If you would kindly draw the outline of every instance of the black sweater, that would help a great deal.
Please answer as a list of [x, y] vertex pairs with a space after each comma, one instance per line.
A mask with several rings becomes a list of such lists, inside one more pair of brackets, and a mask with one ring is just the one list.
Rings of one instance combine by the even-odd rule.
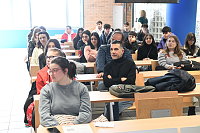
[[[110, 63], [106, 64], [105, 68], [104, 69], [103, 81], [105, 86], [108, 87], [113, 86], [111, 85], [122, 84], [135, 84], [136, 74], [136, 67], [134, 62], [124, 58], [118, 58], [120, 59], [112, 60]], [[121, 79], [123, 77], [127, 78], [126, 80], [122, 82]], [[109, 80], [108, 75], [111, 75], [112, 78], [110, 79]]]
[[138, 49], [138, 53], [137, 60], [143, 60], [144, 58], [148, 58], [152, 59], [157, 60], [158, 55], [157, 51], [157, 47], [153, 45], [148, 45], [147, 44], [140, 46]]

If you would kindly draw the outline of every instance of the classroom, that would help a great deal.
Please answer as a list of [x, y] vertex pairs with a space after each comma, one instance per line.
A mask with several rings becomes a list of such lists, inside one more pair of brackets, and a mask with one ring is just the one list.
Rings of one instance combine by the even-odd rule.
[[2, 19], [0, 27], [0, 53], [2, 62], [1, 69], [3, 73], [0, 79], [2, 84], [0, 99], [0, 133], [64, 133], [68, 132], [75, 133], [115, 133], [113, 132], [127, 133], [196, 133], [200, 131], [200, 30], [200, 4], [199, 0], [72, 0], [60, 0], [54, 1], [50, 0], [10, 0], [8, 1], [0, 0], [0, 15]]

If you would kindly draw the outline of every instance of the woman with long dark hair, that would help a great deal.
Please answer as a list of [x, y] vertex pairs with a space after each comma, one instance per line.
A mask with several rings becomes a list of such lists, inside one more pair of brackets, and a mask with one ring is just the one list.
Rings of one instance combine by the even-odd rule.
[[81, 39], [82, 33], [84, 30], [83, 28], [79, 28], [77, 32], [76, 36], [73, 40], [73, 45], [75, 50], [79, 50], [77, 48], [78, 41]]
[[50, 38], [48, 33], [44, 31], [43, 32], [39, 32], [38, 35], [38, 40], [39, 40], [36, 45], [36, 46], [33, 51], [31, 60], [31, 64], [34, 65], [39, 65], [39, 58], [38, 58], [44, 51], [45, 45], [46, 47], [47, 42]]
[[190, 33], [187, 34], [185, 41], [184, 49], [182, 50], [187, 54], [185, 55], [194, 56], [200, 56], [200, 52], [199, 48], [195, 45], [196, 41], [196, 38], [195, 33], [190, 32]]

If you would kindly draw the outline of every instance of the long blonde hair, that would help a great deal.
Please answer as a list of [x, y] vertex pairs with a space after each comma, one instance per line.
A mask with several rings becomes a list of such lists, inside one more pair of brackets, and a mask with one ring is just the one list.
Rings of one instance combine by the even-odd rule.
[[145, 10], [141, 10], [140, 13], [140, 17], [142, 17], [146, 18], [146, 11]]

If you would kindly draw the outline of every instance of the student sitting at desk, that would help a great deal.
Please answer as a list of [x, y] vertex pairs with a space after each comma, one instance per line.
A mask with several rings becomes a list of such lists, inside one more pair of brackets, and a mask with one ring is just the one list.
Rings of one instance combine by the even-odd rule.
[[85, 46], [84, 51], [84, 55], [88, 63], [89, 62], [95, 62], [96, 60], [97, 53], [99, 48], [101, 44], [100, 45], [100, 40], [99, 36], [97, 32], [93, 32], [91, 35], [91, 44], [95, 47], [91, 48], [91, 46]]
[[50, 67], [48, 71], [53, 81], [42, 88], [40, 96], [39, 111], [40, 115], [41, 125], [46, 127], [59, 125], [59, 123], [57, 119], [56, 120], [56, 115], [66, 115], [75, 116], [71, 122], [64, 123], [68, 125], [76, 124], [89, 123], [91, 120], [91, 105], [88, 90], [86, 86], [81, 83], [74, 80], [76, 73], [76, 67], [74, 63], [69, 63], [69, 61], [65, 58], [61, 57], [57, 57], [51, 61]]
[[159, 70], [164, 69], [176, 69], [177, 67], [173, 65], [176, 62], [184, 61], [187, 60], [185, 53], [180, 49], [180, 46], [179, 39], [177, 38], [178, 37], [173, 35], [169, 37], [166, 42], [166, 49], [159, 52], [158, 57], [158, 62], [160, 66], [158, 67], [157, 66], [157, 71], [158, 69], [159, 68]]
[[44, 54], [43, 52], [39, 57], [39, 63], [40, 69], [41, 69], [46, 66], [46, 61], [45, 57], [48, 51], [48, 49], [52, 48], [56, 48], [61, 49], [59, 41], [56, 39], [49, 39], [46, 46], [44, 50]]
[[31, 60], [30, 64], [33, 65], [39, 65], [39, 58], [38, 58], [44, 51], [45, 45], [46, 47], [47, 42], [50, 38], [48, 33], [44, 31], [45, 32], [39, 32], [38, 35], [38, 41], [36, 45], [36, 46], [33, 51]]
[[40, 94], [40, 92], [42, 88], [43, 87], [47, 84], [51, 82], [52, 82], [52, 81], [49, 74], [47, 72], [49, 68], [51, 60], [55, 57], [62, 56], [62, 57], [66, 57], [65, 54], [66, 53], [63, 53], [60, 49], [56, 48], [53, 48], [49, 49], [45, 57], [46, 59], [46, 66], [37, 73], [36, 86], [37, 90], [37, 94]]
[[183, 51], [185, 52], [187, 56], [200, 56], [200, 49], [195, 45], [196, 41], [196, 37], [194, 33], [190, 32], [189, 34], [188, 32], [186, 39], [185, 38], [185, 43]]
[[[103, 82], [106, 88], [104, 89], [107, 89], [113, 85], [122, 84], [135, 84], [136, 74], [136, 67], [134, 62], [123, 57], [124, 49], [121, 41], [113, 41], [111, 45], [110, 49], [112, 60], [111, 62], [107, 63], [104, 69]], [[119, 114], [120, 111], [120, 113], [126, 108], [130, 107], [132, 104], [132, 102], [128, 102], [119, 102], [119, 111], [118, 113], [117, 105], [118, 107], [118, 103], [116, 101], [114, 108], [115, 106], [114, 113], [114, 120], [119, 120]], [[107, 110], [106, 114], [108, 112]], [[106, 115], [108, 118], [107, 114]]]
[[[99, 48], [96, 60], [97, 70], [98, 74], [97, 76], [98, 78], [103, 77], [103, 72], [105, 65], [111, 61], [112, 59], [110, 52], [110, 46], [112, 45], [108, 44], [106, 45], [101, 45]], [[118, 31], [116, 31], [112, 34], [111, 39], [111, 41], [116, 40], [122, 41], [122, 42], [124, 41], [124, 37], [122, 32]], [[131, 60], [132, 60], [132, 57], [130, 51], [128, 49], [124, 48], [124, 52], [123, 56], [128, 59]]]

